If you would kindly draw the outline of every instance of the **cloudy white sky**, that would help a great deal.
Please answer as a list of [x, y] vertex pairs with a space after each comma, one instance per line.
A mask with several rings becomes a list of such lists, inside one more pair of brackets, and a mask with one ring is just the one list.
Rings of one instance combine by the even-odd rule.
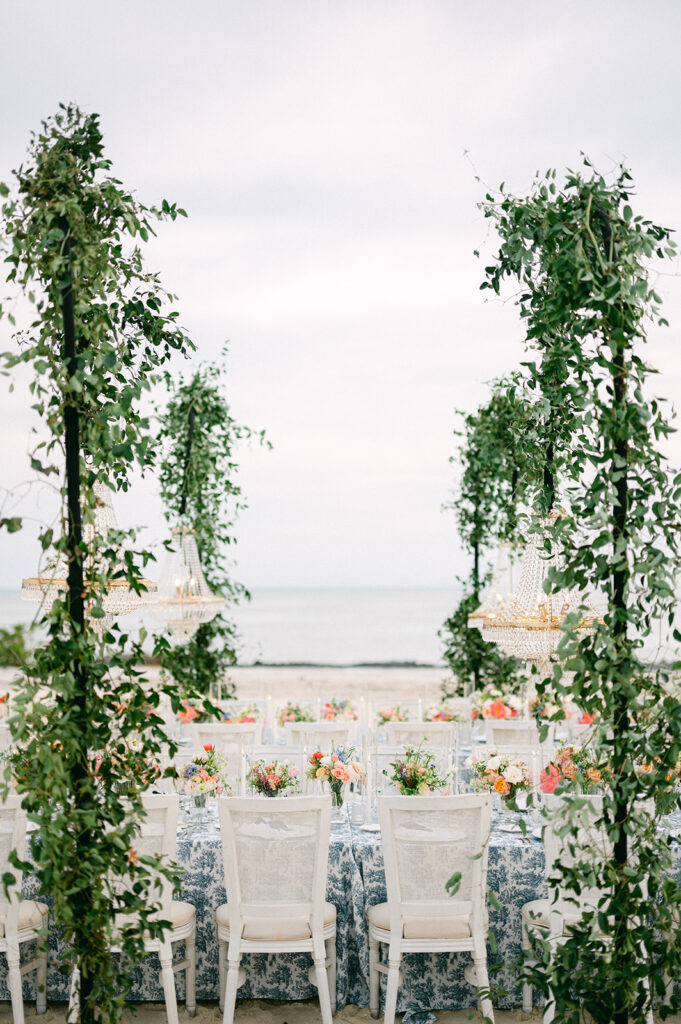
[[[476, 206], [486, 184], [526, 189], [536, 168], [576, 166], [582, 149], [604, 170], [626, 159], [638, 183], [637, 209], [674, 227], [681, 226], [681, 134], [679, 130], [681, 7], [676, 0], [548, 3], [542, 0], [465, 3], [454, 0], [257, 0], [201, 0], [118, 0], [114, 3], [3, 0], [0, 16], [4, 44], [0, 73], [0, 181], [21, 161], [31, 131], [63, 101], [100, 113], [108, 152], [119, 176], [147, 202], [167, 197], [187, 207], [189, 221], [164, 227], [147, 258], [179, 296], [183, 320], [198, 345], [198, 358], [216, 358], [225, 338], [230, 340], [229, 391], [235, 417], [269, 433], [274, 452], [243, 451], [241, 480], [251, 505], [239, 524], [239, 577], [250, 586], [447, 586], [464, 566], [451, 519], [440, 511], [452, 484], [454, 408], [472, 408], [486, 397], [485, 381], [516, 366], [522, 354], [521, 335], [514, 305], [485, 302], [478, 288], [482, 270], [471, 252], [492, 242]], [[0, 381], [1, 484], [8, 488], [25, 479], [31, 420], [24, 388], [9, 396]], [[671, 276], [661, 281], [672, 329], [651, 337], [649, 356], [662, 371], [657, 390], [681, 405], [681, 279]], [[147, 525], [149, 539], [164, 532], [155, 481], [148, 478], [117, 503], [121, 522]], [[0, 587], [9, 587], [35, 568], [38, 554], [29, 533], [0, 537]], [[9, 342], [9, 327], [0, 323], [2, 348]], [[672, 453], [681, 464], [681, 443], [673, 444]]]

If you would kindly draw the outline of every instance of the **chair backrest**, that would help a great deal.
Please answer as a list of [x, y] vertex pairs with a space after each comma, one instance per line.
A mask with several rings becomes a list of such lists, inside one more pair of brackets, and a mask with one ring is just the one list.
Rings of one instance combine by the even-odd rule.
[[[160, 857], [172, 860], [176, 855], [179, 802], [179, 794], [144, 794], [142, 798], [145, 816], [137, 822], [137, 834], [133, 840], [132, 847], [137, 855]], [[161, 892], [160, 901], [157, 888], [153, 890], [153, 902], [160, 902], [160, 908], [154, 916], [162, 920], [169, 920], [173, 891], [172, 885], [163, 875], [159, 874], [158, 881]], [[131, 876], [122, 876], [114, 879], [114, 885], [120, 892], [129, 888], [135, 883]], [[120, 924], [132, 922], [135, 916], [119, 914], [117, 918]]]
[[6, 937], [11, 937], [17, 931], [22, 879], [22, 871], [13, 866], [10, 861], [10, 854], [14, 849], [21, 860], [25, 857], [27, 819], [19, 796], [8, 796], [6, 800], [0, 804], [0, 874], [3, 876], [7, 874], [14, 876], [14, 881], [9, 890], [9, 898], [5, 896], [4, 887], [0, 886], [0, 913], [5, 919], [4, 930]]
[[451, 749], [454, 739], [454, 730], [451, 723], [437, 721], [435, 722], [415, 722], [401, 723], [391, 722], [386, 724], [385, 728], [387, 741], [390, 745], [397, 746], [401, 745], [424, 746], [431, 750], [438, 748]]
[[335, 747], [348, 745], [357, 725], [353, 722], [291, 722], [284, 725], [286, 742], [288, 746], [304, 748], [307, 752], [312, 752], [317, 749], [328, 750], [332, 745]]
[[485, 732], [487, 743], [505, 752], [518, 747], [539, 749], [540, 741], [538, 727], [533, 719], [502, 720], [485, 719]]
[[[598, 888], [582, 886], [580, 894], [565, 889], [559, 884], [558, 865], [569, 867], [582, 863], [595, 865], [612, 856], [613, 845], [602, 822], [603, 812], [603, 799], [602, 795], [578, 794], [545, 794], [542, 801], [545, 811], [545, 822], [543, 832], [547, 880], [557, 896], [556, 905], [551, 909], [561, 913], [568, 907], [574, 915], [576, 906], [583, 911], [597, 908], [601, 892]], [[567, 804], [577, 798], [577, 804], [570, 810], [570, 817], [577, 820], [577, 835], [570, 829], [566, 830], [567, 820], [566, 816]]]
[[[386, 796], [378, 800], [391, 930], [397, 936], [402, 934], [402, 919], [406, 916], [432, 917], [451, 916], [468, 916], [472, 930], [482, 930], [486, 888], [487, 854], [490, 825], [491, 796], [484, 794], [449, 796]], [[461, 875], [458, 891], [450, 897], [445, 888], [447, 882], [457, 871]]]
[[281, 918], [302, 918], [309, 921], [313, 934], [321, 935], [327, 877], [331, 803], [331, 795], [294, 797], [284, 800], [245, 797], [218, 801], [224, 867], [231, 935], [241, 935], [244, 917]]
[[191, 723], [188, 728], [193, 748], [197, 748], [209, 744], [213, 744], [219, 753], [226, 747], [237, 745], [243, 747], [258, 745], [261, 741], [263, 725], [262, 720], [251, 723], [212, 722], [204, 723]]
[[[371, 781], [377, 796], [393, 794], [399, 794], [399, 790], [389, 777], [392, 773], [391, 763], [405, 754], [406, 747], [402, 745], [376, 744], [368, 748], [368, 752], [373, 768], [373, 777]], [[430, 751], [434, 756], [434, 762], [443, 776], [451, 769], [451, 758], [448, 750], [441, 747], [435, 747]], [[424, 746], [422, 750], [431, 749]], [[382, 774], [385, 770], [389, 775]]]

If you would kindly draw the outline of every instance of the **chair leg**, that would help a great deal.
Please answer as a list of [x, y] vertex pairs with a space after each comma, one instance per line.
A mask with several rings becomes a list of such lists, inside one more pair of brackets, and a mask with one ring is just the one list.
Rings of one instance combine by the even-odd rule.
[[336, 1012], [336, 1006], [337, 1002], [336, 995], [336, 976], [337, 972], [336, 957], [336, 936], [325, 941], [326, 957], [329, 962], [327, 970], [328, 984], [330, 996], [330, 1001], [332, 1014]]
[[379, 985], [380, 977], [377, 965], [380, 959], [380, 946], [378, 941], [370, 937], [369, 944], [369, 972], [370, 1000], [370, 1010], [371, 1016], [376, 1020], [379, 1016]]
[[494, 1012], [492, 1002], [489, 995], [489, 981], [486, 956], [479, 958], [474, 958], [478, 989], [480, 993], [480, 1007], [483, 1018], [490, 1021], [494, 1024]]
[[188, 962], [188, 965], [185, 971], [186, 995], [185, 1001], [187, 1013], [192, 1017], [196, 1015], [196, 943], [195, 930], [191, 934], [185, 941], [185, 955]]
[[80, 1014], [80, 1006], [79, 983], [80, 978], [78, 968], [74, 967], [72, 971], [70, 981], [69, 1000], [66, 1019], [67, 1024], [77, 1024]]
[[225, 941], [219, 940], [218, 945], [219, 988], [219, 1008], [222, 1013], [224, 1010], [225, 994], [227, 979], [227, 962], [228, 946]]
[[18, 949], [7, 952], [8, 970], [8, 985], [10, 993], [12, 1012], [13, 1024], [24, 1024], [24, 1014], [22, 984], [22, 980], [21, 976], [19, 952]]
[[240, 959], [235, 961], [230, 960], [228, 968], [224, 1003], [223, 1024], [233, 1024], [236, 1000], [236, 996], [239, 985], [240, 963]]
[[384, 1014], [384, 1024], [394, 1024], [395, 1019], [397, 998], [399, 983], [401, 959], [391, 959], [389, 956], [388, 973]]
[[[522, 990], [522, 1005], [523, 1013], [527, 1014], [531, 1014], [533, 1010], [533, 987], [528, 983], [523, 981]], [[522, 924], [522, 949], [525, 956], [531, 951], [532, 945], [527, 925], [524, 921]], [[524, 959], [525, 966], [529, 963], [529, 959]]]
[[314, 966], [322, 1020], [322, 1024], [332, 1024], [332, 1014], [329, 984], [325, 959], [314, 959]]
[[179, 1024], [175, 983], [175, 977], [172, 964], [172, 952], [169, 954], [167, 950], [163, 949], [159, 955], [161, 966], [161, 977], [164, 994], [168, 1024]]
[[47, 968], [48, 956], [47, 949], [39, 950], [37, 958], [38, 960], [36, 975], [37, 994], [36, 1001], [36, 1013], [41, 1014], [45, 1013], [47, 1008], [46, 989], [47, 981]]

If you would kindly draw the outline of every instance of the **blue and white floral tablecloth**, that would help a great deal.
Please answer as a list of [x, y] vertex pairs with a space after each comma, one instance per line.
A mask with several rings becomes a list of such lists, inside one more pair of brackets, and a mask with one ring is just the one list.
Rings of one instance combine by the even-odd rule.
[[[327, 900], [337, 907], [337, 1004], [369, 1005], [367, 907], [386, 899], [381, 836], [345, 822], [331, 831]], [[500, 967], [490, 975], [497, 1007], [520, 1005], [515, 967], [520, 951], [521, 932], [520, 909], [524, 903], [545, 894], [543, 845], [539, 841], [493, 829], [490, 840], [488, 883], [503, 909], [499, 911], [490, 907], [490, 926], [496, 938], [497, 951], [489, 954], [490, 967]], [[217, 814], [201, 825], [183, 825], [178, 836], [177, 860], [185, 870], [181, 898], [195, 905], [197, 913], [197, 998], [216, 999], [218, 994], [218, 951], [214, 910], [226, 900]], [[463, 971], [469, 955], [461, 954], [405, 956], [403, 963], [404, 984], [400, 988], [398, 1011], [413, 1009], [462, 1008], [474, 1005], [476, 997], [473, 988], [464, 981]], [[308, 981], [309, 957], [305, 954], [245, 956], [246, 981], [239, 991], [239, 998], [298, 1000], [314, 997], [316, 991]], [[152, 954], [135, 972], [131, 999], [163, 1001], [158, 959]], [[68, 980], [53, 968], [48, 973], [48, 1000], [67, 1000]], [[4, 956], [0, 964], [0, 999], [8, 999]], [[25, 880], [25, 894], [36, 899], [35, 882], [30, 877]], [[26, 999], [34, 998], [33, 976], [24, 981]], [[177, 974], [178, 999], [184, 998], [184, 974]], [[51, 955], [56, 956], [57, 936], [51, 932]]]

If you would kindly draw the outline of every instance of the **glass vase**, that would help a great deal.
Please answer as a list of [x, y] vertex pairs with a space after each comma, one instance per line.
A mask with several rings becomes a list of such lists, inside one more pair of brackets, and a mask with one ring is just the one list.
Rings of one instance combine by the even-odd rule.
[[344, 800], [343, 786], [339, 787], [331, 787], [332, 805], [331, 821], [332, 825], [339, 825], [344, 821], [342, 811]]

